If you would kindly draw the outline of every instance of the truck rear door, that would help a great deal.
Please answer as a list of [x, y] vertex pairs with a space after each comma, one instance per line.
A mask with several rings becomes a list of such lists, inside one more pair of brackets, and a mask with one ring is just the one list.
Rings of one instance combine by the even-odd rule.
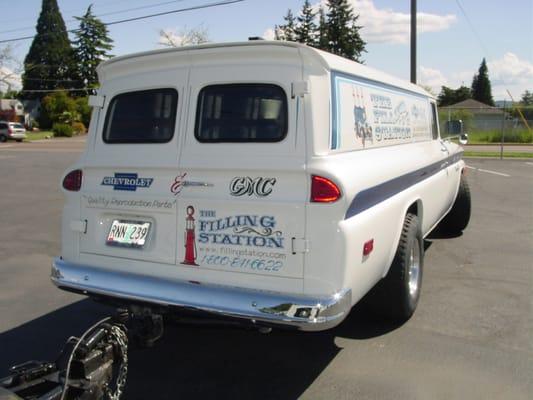
[[302, 248], [305, 230], [305, 205], [308, 194], [308, 182], [305, 169], [304, 133], [301, 98], [291, 96], [293, 83], [302, 79], [299, 55], [294, 49], [282, 49], [277, 56], [254, 54], [253, 60], [244, 61], [234, 54], [216, 66], [200, 60], [191, 68], [188, 118], [182, 153], [180, 157], [180, 170], [175, 179], [178, 212], [177, 233], [177, 266], [209, 281], [215, 279], [240, 286], [294, 292], [303, 291], [304, 255]]
[[[176, 200], [168, 188], [168, 184], [178, 167], [179, 146], [181, 142], [180, 126], [188, 69], [188, 65], [178, 66], [155, 73], [136, 74], [132, 77], [120, 77], [104, 82], [100, 95], [105, 96], [105, 103], [99, 114], [98, 127], [84, 161], [81, 200], [81, 220], [86, 222], [86, 232], [80, 236], [80, 257], [82, 261], [105, 268], [123, 268], [133, 271], [135, 261], [174, 265], [176, 261]], [[148, 268], [138, 267], [136, 271], [146, 273]]]

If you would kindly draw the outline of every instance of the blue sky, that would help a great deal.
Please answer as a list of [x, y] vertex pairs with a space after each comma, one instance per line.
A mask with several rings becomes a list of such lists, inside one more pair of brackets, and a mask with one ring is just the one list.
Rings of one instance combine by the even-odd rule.
[[[497, 100], [508, 98], [504, 90], [509, 89], [516, 99], [525, 89], [533, 90], [533, 0], [488, 1], [484, 0], [418, 0], [419, 23], [418, 68], [419, 82], [430, 86], [436, 94], [442, 85], [456, 87], [464, 82], [468, 87], [483, 57], [487, 58], [494, 96]], [[241, 3], [169, 15], [110, 27], [110, 33], [115, 42], [114, 54], [118, 55], [157, 48], [160, 31], [178, 32], [184, 28], [202, 26], [207, 29], [211, 40], [216, 42], [245, 40], [250, 36], [268, 36], [275, 24], [280, 24], [288, 8], [296, 12], [300, 11], [303, 0], [246, 0]], [[408, 44], [410, 0], [350, 0], [364, 27], [360, 33], [367, 42], [366, 64], [404, 79], [409, 79], [409, 48]], [[68, 22], [76, 15], [82, 15], [89, 4], [93, 3], [93, 10], [104, 22], [210, 3], [215, 0], [57, 0], [68, 28], [76, 28], [76, 22]], [[33, 34], [42, 0], [20, 0], [10, 3], [9, 19], [5, 14], [0, 29], [0, 40]], [[13, 42], [15, 56], [22, 61], [32, 41]], [[140, 7], [150, 7], [131, 11], [124, 10]], [[464, 8], [466, 18], [459, 5]], [[167, 4], [151, 7], [163, 3]]]

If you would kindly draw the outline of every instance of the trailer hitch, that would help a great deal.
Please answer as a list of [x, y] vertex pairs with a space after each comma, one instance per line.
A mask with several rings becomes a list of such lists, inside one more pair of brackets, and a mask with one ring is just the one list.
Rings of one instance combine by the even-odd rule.
[[128, 333], [126, 325], [130, 315], [126, 312], [120, 312], [115, 316], [106, 318], [93, 325], [80, 337], [70, 337], [65, 345], [58, 358], [54, 362], [42, 361], [30, 361], [11, 367], [8, 376], [0, 379], [0, 400], [98, 400], [102, 399], [117, 400], [121, 398], [126, 384], [128, 361]]

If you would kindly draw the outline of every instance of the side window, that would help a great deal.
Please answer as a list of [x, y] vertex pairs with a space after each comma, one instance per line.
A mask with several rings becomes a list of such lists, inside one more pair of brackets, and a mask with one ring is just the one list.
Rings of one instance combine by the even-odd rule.
[[0, 123], [0, 129], [8, 129], [8, 128], [7, 124], [3, 123]]
[[283, 140], [287, 134], [288, 124], [287, 98], [283, 89], [277, 85], [267, 84], [227, 84], [208, 86], [202, 89], [199, 94], [196, 116], [195, 137], [201, 142], [277, 142]]
[[431, 126], [432, 134], [432, 138], [435, 140], [439, 138], [438, 121], [438, 117], [437, 113], [436, 104], [435, 103], [431, 103], [431, 118], [432, 128]]
[[108, 108], [103, 133], [103, 140], [107, 143], [164, 143], [170, 141], [174, 134], [178, 97], [176, 89], [156, 89], [141, 91], [129, 92], [115, 96], [111, 101]]

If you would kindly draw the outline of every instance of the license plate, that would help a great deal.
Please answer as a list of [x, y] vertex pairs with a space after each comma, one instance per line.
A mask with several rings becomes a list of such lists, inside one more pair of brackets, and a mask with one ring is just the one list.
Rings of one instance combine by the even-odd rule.
[[151, 223], [147, 222], [140, 222], [128, 221], [114, 220], [107, 237], [106, 244], [112, 246], [122, 246], [127, 247], [142, 248], [144, 245], [150, 229]]

